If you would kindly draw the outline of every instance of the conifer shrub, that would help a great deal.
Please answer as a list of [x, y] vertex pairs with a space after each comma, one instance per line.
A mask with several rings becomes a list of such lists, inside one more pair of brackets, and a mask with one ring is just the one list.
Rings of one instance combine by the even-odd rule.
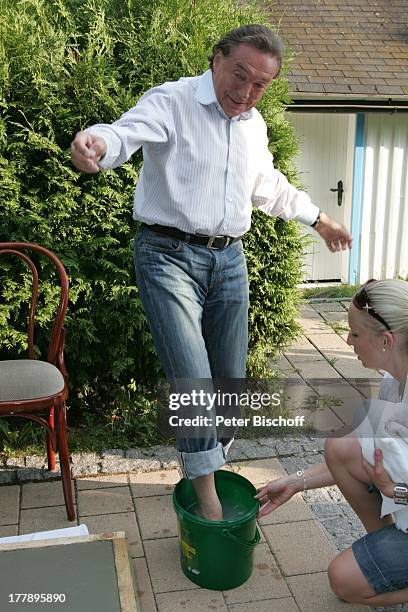
[[[229, 0], [2, 0], [0, 7], [0, 240], [37, 242], [59, 254], [70, 275], [70, 302], [67, 323], [66, 359], [70, 378], [70, 406], [90, 411], [102, 406], [107, 411], [118, 388], [135, 389], [138, 394], [154, 388], [161, 374], [134, 281], [132, 245], [136, 225], [131, 217], [133, 193], [143, 159], [140, 152], [121, 168], [92, 175], [82, 175], [71, 166], [69, 144], [77, 131], [97, 122], [111, 122], [136, 103], [141, 94], [152, 86], [187, 75], [201, 74], [207, 67], [212, 46], [223, 33], [243, 23], [268, 23], [267, 14], [252, 0], [241, 3]], [[296, 286], [301, 276], [301, 243], [296, 222], [283, 223], [255, 211], [253, 228], [244, 240], [250, 275], [250, 375], [262, 373], [267, 353], [284, 347], [297, 333], [294, 317], [297, 297]], [[23, 353], [26, 347], [23, 332], [26, 314], [22, 305], [27, 296], [27, 286], [8, 264], [0, 263], [0, 356]], [[295, 181], [291, 160], [296, 149], [296, 138], [283, 113], [289, 100], [287, 83], [284, 76], [273, 83], [258, 106], [267, 121], [271, 145], [277, 166]], [[39, 322], [36, 344], [40, 350], [51, 314], [46, 308]], [[41, 299], [55, 298], [51, 279]]]

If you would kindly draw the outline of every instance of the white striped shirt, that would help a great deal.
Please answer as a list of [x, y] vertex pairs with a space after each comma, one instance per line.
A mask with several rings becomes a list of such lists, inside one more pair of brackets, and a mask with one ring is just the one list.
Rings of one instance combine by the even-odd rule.
[[176, 82], [167, 82], [146, 92], [134, 107], [112, 124], [98, 124], [86, 130], [104, 138], [107, 145], [106, 155], [99, 163], [100, 169], [115, 168], [125, 162], [142, 146], [144, 163], [135, 189], [134, 218], [149, 224], [172, 226], [189, 233], [237, 236], [244, 234], [250, 228], [252, 207], [258, 207], [272, 217], [278, 216], [285, 220], [296, 219], [308, 225], [314, 223], [319, 211], [306, 193], [299, 191], [288, 182], [284, 175], [274, 168], [272, 155], [268, 149], [267, 128], [259, 112], [254, 109], [229, 119], [217, 101], [211, 73], [209, 69], [202, 76], [183, 78]]

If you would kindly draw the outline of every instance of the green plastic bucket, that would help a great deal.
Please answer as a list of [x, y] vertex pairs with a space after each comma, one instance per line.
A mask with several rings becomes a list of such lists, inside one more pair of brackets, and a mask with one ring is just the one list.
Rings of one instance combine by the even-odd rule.
[[[251, 576], [253, 568], [253, 551], [261, 538], [256, 523], [256, 517], [259, 507], [259, 502], [253, 498], [257, 490], [246, 478], [232, 472], [222, 470], [215, 473], [215, 483], [218, 495], [223, 506], [225, 521], [209, 521], [193, 514], [196, 503], [196, 496], [190, 480], [183, 479], [177, 484], [173, 493], [173, 505], [178, 518], [181, 567], [185, 575], [193, 582], [204, 588], [216, 590], [229, 590], [242, 584]], [[230, 512], [231, 518], [227, 518]]]

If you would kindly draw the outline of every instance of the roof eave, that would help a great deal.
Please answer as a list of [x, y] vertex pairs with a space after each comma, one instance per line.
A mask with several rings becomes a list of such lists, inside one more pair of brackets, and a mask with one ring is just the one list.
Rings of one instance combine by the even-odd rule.
[[328, 110], [340, 112], [400, 112], [408, 112], [408, 96], [385, 96], [377, 95], [339, 94], [299, 92], [293, 92], [290, 94], [292, 102], [288, 107], [289, 111], [299, 110], [310, 111], [317, 111]]

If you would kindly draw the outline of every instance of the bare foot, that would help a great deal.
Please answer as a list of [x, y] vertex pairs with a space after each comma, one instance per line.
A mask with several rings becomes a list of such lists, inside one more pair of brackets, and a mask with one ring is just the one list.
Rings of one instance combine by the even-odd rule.
[[208, 520], [215, 521], [223, 521], [223, 514], [222, 507], [219, 501], [218, 504], [208, 505], [201, 504], [196, 506], [195, 514], [201, 518]]
[[218, 521], [223, 520], [223, 513], [221, 504], [215, 486], [214, 473], [210, 473], [210, 474], [199, 477], [191, 481], [197, 497], [197, 507], [196, 514], [204, 519]]

